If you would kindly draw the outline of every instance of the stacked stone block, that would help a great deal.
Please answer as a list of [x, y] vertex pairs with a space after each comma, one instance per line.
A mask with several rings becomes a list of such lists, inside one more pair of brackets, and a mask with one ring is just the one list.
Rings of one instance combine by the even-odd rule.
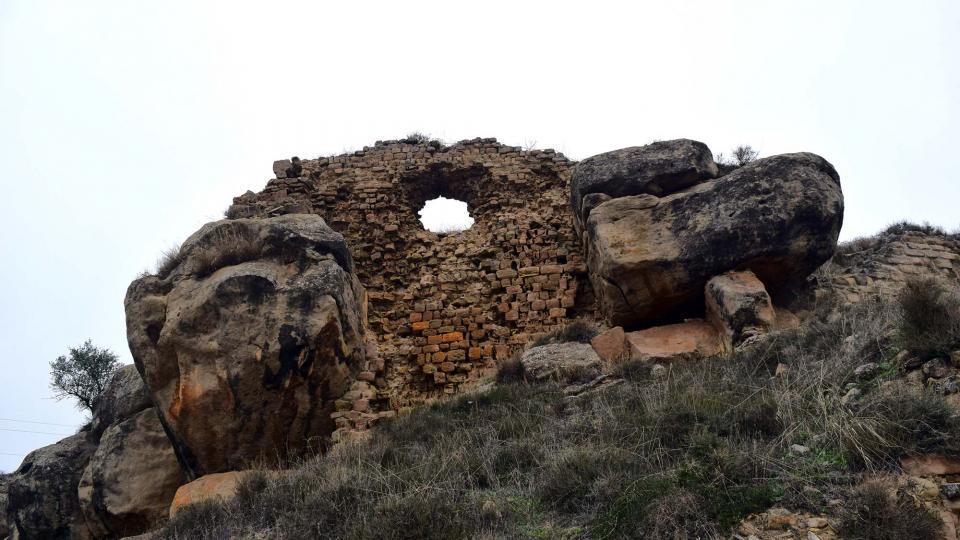
[[[269, 216], [290, 213], [319, 213], [332, 228], [344, 235], [352, 251], [358, 276], [368, 292], [368, 328], [375, 335], [379, 354], [338, 405], [334, 418], [340, 428], [362, 428], [378, 418], [413, 405], [456, 392], [495, 373], [497, 361], [513, 354], [534, 336], [556, 329], [577, 317], [595, 318], [596, 314], [586, 270], [568, 207], [571, 161], [552, 150], [521, 150], [489, 138], [463, 141], [448, 147], [434, 142], [385, 141], [349, 154], [312, 160], [284, 160], [274, 164], [276, 176], [259, 194], [249, 192], [235, 199], [227, 214], [232, 217]], [[423, 229], [418, 214], [426, 201], [441, 196], [465, 201], [475, 224], [467, 231], [439, 235]]]
[[960, 239], [953, 235], [915, 231], [908, 231], [900, 233], [882, 233], [875, 237], [856, 240], [842, 247], [836, 256], [820, 270], [819, 277], [823, 288], [829, 288], [839, 293], [842, 300], [848, 303], [858, 302], [863, 298], [877, 292], [893, 292], [909, 279], [930, 275], [953, 281], [960, 281]]

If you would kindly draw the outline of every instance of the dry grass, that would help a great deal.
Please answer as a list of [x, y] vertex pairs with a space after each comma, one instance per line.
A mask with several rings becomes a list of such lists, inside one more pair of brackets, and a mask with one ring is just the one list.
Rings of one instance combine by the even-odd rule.
[[559, 329], [544, 335], [535, 340], [531, 345], [534, 347], [554, 343], [564, 343], [568, 342], [589, 343], [599, 332], [593, 323], [580, 320], [576, 320]]
[[856, 489], [844, 508], [837, 529], [844, 537], [853, 540], [899, 540], [909, 538], [915, 540], [932, 540], [941, 538], [942, 522], [937, 514], [915, 503], [906, 497], [892, 493], [892, 488], [882, 481], [870, 481]]
[[182, 253], [179, 245], [175, 245], [170, 248], [162, 252], [156, 264], [155, 274], [161, 279], [165, 278], [178, 266], [183, 262], [183, 253]]
[[948, 233], [941, 227], [930, 224], [926, 222], [919, 224], [907, 221], [901, 221], [890, 225], [880, 234], [902, 234], [906, 232], [918, 232], [930, 235], [947, 235]]
[[899, 340], [902, 347], [924, 358], [948, 354], [960, 345], [960, 295], [941, 280], [931, 277], [909, 280], [898, 295], [898, 303], [900, 310], [900, 325]]
[[196, 276], [204, 277], [223, 267], [257, 259], [261, 256], [261, 243], [249, 229], [240, 229], [221, 229], [215, 239], [210, 244], [194, 249], [190, 254], [191, 270]]
[[[423, 408], [377, 427], [369, 443], [344, 446], [329, 455], [305, 461], [286, 476], [248, 484], [233, 503], [198, 506], [180, 513], [161, 533], [166, 538], [268, 537], [273, 538], [686, 538], [724, 536], [745, 516], [777, 504], [823, 512], [828, 499], [847, 496], [862, 471], [895, 468], [898, 456], [913, 452], [958, 453], [959, 425], [941, 396], [920, 392], [880, 390], [880, 384], [896, 376], [894, 336], [897, 330], [896, 305], [881, 298], [863, 303], [824, 322], [776, 335], [731, 358], [673, 365], [665, 378], [653, 379], [643, 364], [622, 367], [625, 383], [571, 402], [557, 385], [503, 384], [484, 394], [468, 395]], [[852, 369], [871, 360], [883, 368], [872, 380], [855, 380]], [[858, 402], [840, 403], [849, 385], [856, 385], [865, 393]], [[795, 443], [810, 447], [808, 455], [792, 455], [788, 448]], [[774, 376], [777, 364], [787, 365], [787, 372]], [[895, 507], [900, 515], [912, 509]]]

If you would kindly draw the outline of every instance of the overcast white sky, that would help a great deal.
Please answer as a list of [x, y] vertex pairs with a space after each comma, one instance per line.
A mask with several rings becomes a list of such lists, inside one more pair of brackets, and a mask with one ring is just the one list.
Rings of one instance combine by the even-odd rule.
[[[450, 141], [487, 135], [516, 146], [531, 141], [579, 159], [607, 150], [677, 137], [701, 139], [717, 153], [748, 142], [764, 155], [805, 150], [823, 154], [840, 172], [847, 205], [842, 239], [873, 233], [897, 219], [927, 221], [953, 229], [960, 225], [956, 165], [960, 136], [960, 1], [831, 1], [519, 2], [308, 2], [86, 1], [0, 0], [0, 344], [0, 429], [70, 433], [83, 419], [68, 403], [49, 400], [48, 362], [88, 337], [131, 361], [126, 344], [122, 301], [128, 282], [163, 250], [222, 213], [234, 195], [264, 187], [275, 159], [338, 153], [418, 130]], [[55, 435], [0, 430], [0, 470], [13, 470], [27, 451], [58, 439]], [[65, 424], [61, 426], [11, 422], [7, 419]]]

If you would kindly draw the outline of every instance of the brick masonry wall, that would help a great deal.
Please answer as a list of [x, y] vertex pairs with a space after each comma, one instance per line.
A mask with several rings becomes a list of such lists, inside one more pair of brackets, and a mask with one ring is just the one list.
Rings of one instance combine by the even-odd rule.
[[[276, 177], [258, 194], [249, 192], [236, 198], [228, 213], [232, 218], [309, 212], [321, 215], [332, 228], [344, 235], [352, 251], [358, 276], [367, 289], [369, 329], [375, 338], [379, 357], [362, 373], [334, 416], [341, 429], [361, 429], [372, 421], [418, 403], [453, 394], [495, 373], [497, 361], [507, 358], [535, 336], [569, 323], [571, 319], [598, 317], [569, 208], [569, 182], [573, 162], [551, 150], [527, 150], [499, 144], [495, 139], [473, 139], [445, 147], [435, 143], [381, 142], [354, 153], [293, 163], [286, 160], [275, 163]], [[438, 235], [423, 229], [418, 214], [426, 201], [441, 196], [466, 201], [475, 225], [464, 232]]]
[[817, 275], [822, 285], [821, 289], [829, 289], [839, 293], [845, 302], [854, 303], [868, 295], [894, 292], [909, 278], [931, 275], [955, 282], [960, 280], [960, 239], [952, 235], [909, 231], [900, 233], [882, 233], [874, 237], [855, 240], [838, 248], [838, 254], [818, 271]]

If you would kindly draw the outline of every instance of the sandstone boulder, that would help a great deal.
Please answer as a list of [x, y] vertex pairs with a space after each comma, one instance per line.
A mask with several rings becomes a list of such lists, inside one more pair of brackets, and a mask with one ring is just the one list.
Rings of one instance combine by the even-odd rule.
[[189, 505], [211, 500], [228, 500], [234, 497], [241, 482], [264, 472], [250, 470], [208, 474], [180, 487], [176, 492], [168, 511], [171, 518], [183, 508]]
[[102, 394], [94, 401], [92, 426], [91, 430], [97, 438], [106, 428], [117, 422], [130, 417], [139, 412], [152, 406], [149, 394], [135, 365], [126, 365], [117, 370]]
[[[606, 199], [645, 194], [664, 196], [717, 176], [718, 170], [709, 148], [704, 143], [685, 139], [659, 141], [643, 146], [626, 148], [596, 155], [579, 162], [573, 170], [571, 181], [571, 201], [576, 220], [580, 224], [585, 222], [592, 208]], [[592, 194], [600, 195], [587, 199]]]
[[691, 320], [682, 323], [659, 326], [627, 333], [626, 337], [630, 350], [630, 356], [632, 360], [655, 362], [668, 362], [682, 360], [697, 360], [722, 353], [722, 347], [719, 334], [714, 327], [704, 320]]
[[13, 538], [74, 539], [92, 538], [84, 521], [77, 495], [78, 484], [86, 464], [95, 449], [95, 445], [89, 438], [89, 432], [82, 431], [52, 445], [38, 449], [28, 454], [18, 469], [9, 476], [7, 511], [8, 527]]
[[601, 360], [590, 344], [574, 342], [564, 343], [556, 343], [530, 348], [523, 353], [520, 360], [527, 378], [534, 381], [551, 381], [568, 382], [593, 378], [601, 372]]
[[630, 327], [678, 317], [686, 310], [701, 310], [703, 289], [708, 279], [731, 270], [752, 270], [771, 292], [805, 277], [833, 255], [842, 220], [843, 201], [838, 174], [822, 157], [807, 153], [780, 155], [755, 161], [727, 175], [661, 198], [651, 195], [635, 195], [611, 199], [594, 208], [587, 219], [585, 234], [589, 275], [602, 312], [611, 325]]
[[960, 459], [942, 455], [932, 454], [927, 455], [907, 456], [900, 458], [900, 463], [905, 473], [914, 476], [936, 476], [955, 475], [960, 474]]
[[738, 272], [729, 272], [711, 279], [707, 283], [705, 288], [706, 310], [708, 321], [720, 332], [725, 348], [730, 351], [745, 338], [765, 333], [775, 324], [776, 316], [769, 296], [763, 284], [750, 270]]
[[125, 301], [128, 339], [131, 351], [189, 479], [215, 472], [240, 469], [261, 457], [275, 461], [324, 442], [336, 427], [329, 416], [357, 373], [366, 368], [363, 336], [365, 320], [365, 292], [353, 272], [352, 258], [343, 238], [316, 215], [292, 214], [272, 218], [225, 220], [207, 224], [185, 242], [173, 268], [163, 276], [147, 276], [131, 283]]
[[78, 495], [88, 526], [97, 538], [115, 538], [143, 533], [166, 516], [175, 492], [184, 480], [182, 471], [154, 408], [150, 407], [124, 420], [112, 425], [104, 431], [97, 449], [92, 456], [79, 483]]
[[625, 333], [622, 327], [617, 326], [603, 332], [592, 338], [590, 343], [599, 357], [605, 362], [609, 363], [617, 361], [623, 358], [627, 354], [627, 350]]

